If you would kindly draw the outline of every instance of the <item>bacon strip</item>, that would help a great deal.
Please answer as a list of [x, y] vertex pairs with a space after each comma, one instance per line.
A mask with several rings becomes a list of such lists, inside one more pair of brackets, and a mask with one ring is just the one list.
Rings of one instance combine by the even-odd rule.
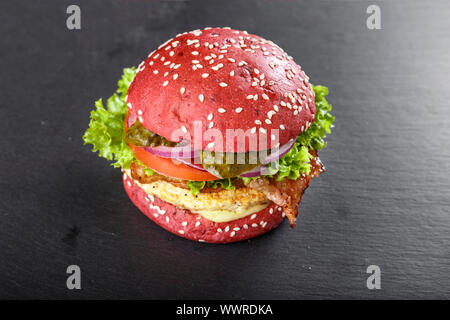
[[296, 218], [298, 215], [298, 205], [300, 202], [303, 194], [309, 185], [310, 182], [313, 177], [318, 177], [320, 173], [324, 171], [324, 168], [316, 153], [314, 153], [314, 157], [311, 161], [311, 172], [307, 175], [303, 174], [296, 180], [284, 179], [280, 181], [276, 181], [276, 177], [270, 179], [266, 178], [261, 178], [250, 182], [246, 185], [264, 193], [268, 199], [272, 201], [283, 208], [283, 211], [289, 220], [291, 227], [295, 227], [296, 223]]

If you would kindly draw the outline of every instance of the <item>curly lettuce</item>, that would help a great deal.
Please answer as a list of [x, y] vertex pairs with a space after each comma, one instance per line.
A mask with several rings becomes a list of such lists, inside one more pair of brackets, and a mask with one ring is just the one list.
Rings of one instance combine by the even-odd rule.
[[219, 186], [226, 190], [235, 190], [235, 186], [234, 186], [232, 181], [231, 178], [224, 178], [226, 179], [222, 179], [210, 181], [187, 181], [187, 185], [190, 189], [191, 193], [195, 195], [198, 195], [203, 188], [207, 186], [212, 188], [216, 190]]
[[93, 153], [98, 151], [98, 155], [114, 162], [111, 164], [115, 167], [121, 167], [127, 170], [134, 159], [134, 156], [128, 145], [124, 139], [124, 121], [127, 110], [125, 99], [129, 85], [134, 78], [136, 73], [135, 68], [124, 68], [122, 77], [118, 82], [118, 89], [111, 97], [107, 99], [106, 108], [101, 98], [95, 102], [96, 109], [91, 111], [89, 127], [83, 135], [84, 144], [91, 144]]
[[280, 180], [287, 178], [294, 180], [298, 179], [302, 173], [309, 174], [311, 168], [310, 161], [313, 157], [308, 150], [322, 150], [326, 145], [325, 136], [330, 133], [335, 117], [331, 115], [332, 106], [328, 102], [325, 97], [328, 93], [328, 88], [320, 85], [312, 86], [315, 93], [316, 116], [314, 121], [308, 130], [304, 131], [298, 136], [294, 145], [289, 152], [279, 159], [278, 165], [276, 167], [269, 165], [269, 172], [268, 176], [273, 176], [278, 173], [276, 180]]
[[[98, 151], [98, 155], [112, 161], [112, 166], [128, 169], [135, 158], [124, 138], [125, 134], [123, 125], [127, 109], [125, 98], [130, 84], [136, 74], [136, 68], [124, 68], [122, 77], [118, 82], [118, 90], [106, 101], [106, 108], [101, 98], [95, 102], [96, 109], [91, 111], [89, 127], [83, 135], [84, 144], [91, 144], [93, 153]], [[309, 174], [311, 168], [310, 161], [313, 157], [308, 150], [322, 150], [326, 145], [325, 136], [330, 133], [335, 118], [331, 113], [332, 107], [327, 101], [325, 97], [328, 93], [328, 87], [318, 85], [313, 87], [315, 94], [316, 115], [315, 120], [309, 129], [303, 132], [298, 136], [292, 149], [275, 163], [268, 164], [266, 177], [276, 177], [277, 180], [288, 179], [297, 180], [302, 173]], [[187, 181], [188, 186], [194, 195], [198, 194], [206, 186], [213, 188], [221, 187], [227, 190], [235, 190], [231, 178], [209, 181]], [[260, 177], [249, 178], [239, 177], [246, 183]], [[155, 172], [149, 168], [145, 168], [145, 173], [150, 176]]]

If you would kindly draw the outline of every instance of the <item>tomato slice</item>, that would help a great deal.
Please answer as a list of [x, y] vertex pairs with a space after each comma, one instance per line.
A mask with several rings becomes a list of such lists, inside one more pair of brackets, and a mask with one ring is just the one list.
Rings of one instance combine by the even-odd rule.
[[[129, 144], [130, 149], [138, 160], [148, 167], [159, 173], [167, 176], [181, 179], [185, 180], [196, 181], [208, 181], [217, 180], [218, 178], [210, 173], [206, 171], [202, 171], [195, 168], [189, 166], [174, 159], [164, 158], [154, 155], [150, 153], [139, 147]], [[127, 125], [128, 113], [125, 118], [124, 129], [127, 130]]]
[[185, 180], [198, 181], [206, 181], [217, 180], [218, 178], [207, 171], [202, 171], [195, 168], [189, 166], [174, 159], [167, 158], [163, 158], [152, 154], [139, 147], [129, 144], [130, 148], [137, 159], [141, 161], [143, 164], [159, 173], [167, 176], [181, 179]]

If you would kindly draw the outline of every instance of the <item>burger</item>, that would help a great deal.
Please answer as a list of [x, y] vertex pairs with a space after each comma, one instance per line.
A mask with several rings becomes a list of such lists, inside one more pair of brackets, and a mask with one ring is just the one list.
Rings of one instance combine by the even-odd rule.
[[323, 86], [313, 86], [300, 66], [285, 52], [273, 42], [247, 32], [225, 28], [207, 28], [179, 34], [158, 47], [136, 68], [126, 68], [115, 92], [104, 105], [101, 99], [96, 101], [89, 126], [83, 137], [85, 144], [91, 144], [94, 151], [122, 169], [124, 188], [130, 199], [140, 211], [164, 229], [179, 236], [199, 242], [226, 243], [250, 239], [277, 227], [286, 217], [292, 227], [296, 224], [299, 203], [312, 178], [323, 172], [324, 168], [318, 156], [318, 151], [326, 146], [325, 135], [330, 132], [334, 118], [330, 113], [331, 105], [324, 99], [329, 90]]

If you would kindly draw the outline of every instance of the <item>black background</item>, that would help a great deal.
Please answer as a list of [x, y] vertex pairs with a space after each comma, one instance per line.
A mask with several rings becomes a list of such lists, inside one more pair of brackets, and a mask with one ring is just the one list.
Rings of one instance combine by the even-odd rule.
[[[197, 298], [201, 299], [444, 298], [450, 298], [450, 184], [449, 179], [450, 139], [450, 4], [446, 2], [389, 2], [260, 0], [256, 1], [121, 1], [2, 1], [0, 5], [1, 126], [0, 133], [0, 298]], [[151, 222], [134, 207], [122, 189], [120, 170], [114, 169], [83, 145], [81, 137], [89, 122], [89, 113], [96, 98], [108, 98], [115, 89], [123, 67], [136, 65], [161, 43], [178, 33], [208, 26], [228, 26], [249, 31], [274, 41], [294, 57], [315, 83], [328, 86], [337, 121], [328, 146], [320, 155], [328, 171], [313, 182], [303, 199], [297, 228], [291, 230], [287, 223], [267, 235], [245, 242], [227, 245], [212, 245], [196, 243], [171, 235]], [[66, 267], [71, 264], [80, 265], [82, 272], [82, 290], [72, 292], [66, 288]], [[81, 6], [82, 30], [70, 31], [66, 28], [66, 8], [70, 3]], [[382, 30], [367, 30], [366, 9], [372, 2], [381, 6]], [[382, 273], [381, 290], [368, 290], [366, 286], [366, 267], [372, 264], [380, 266]]]

